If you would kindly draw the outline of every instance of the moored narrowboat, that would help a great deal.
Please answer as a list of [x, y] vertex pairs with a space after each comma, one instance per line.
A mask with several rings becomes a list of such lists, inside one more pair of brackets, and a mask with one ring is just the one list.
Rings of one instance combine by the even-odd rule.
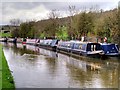
[[108, 43], [105, 43], [101, 44], [101, 45], [103, 52], [104, 50], [104, 55], [107, 56], [120, 56], [119, 48], [117, 44]]
[[39, 47], [46, 49], [47, 49], [51, 50], [56, 51], [57, 45], [59, 40], [55, 39], [47, 39], [43, 40], [40, 40]]
[[26, 39], [26, 44], [32, 45], [36, 45], [36, 47], [39, 42], [39, 39]]
[[8, 38], [6, 37], [4, 38], [0, 38], [0, 42], [7, 42], [8, 40]]
[[76, 53], [87, 56], [95, 55], [99, 55], [103, 54], [103, 51], [100, 44], [99, 43], [87, 42], [76, 42], [78, 43], [74, 43], [72, 48], [72, 52]]
[[52, 50], [56, 51], [57, 49], [57, 47], [59, 40], [55, 39], [51, 41], [50, 46], [52, 49]]
[[103, 51], [100, 44], [99, 43], [87, 42], [82, 42], [78, 41], [72, 42], [74, 41], [70, 42], [72, 41], [69, 41], [65, 42], [61, 42], [58, 46], [58, 50], [61, 50], [70, 52], [74, 54], [76, 54], [88, 56], [98, 55], [102, 55], [103, 53]]
[[51, 41], [52, 43], [52, 39], [48, 39], [44, 40], [40, 40], [39, 45], [39, 47], [44, 48], [49, 48], [50, 46]]
[[17, 38], [16, 37], [14, 38], [10, 38], [9, 37], [8, 42], [16, 44], [17, 42]]
[[57, 48], [58, 52], [60, 50], [68, 52], [70, 52], [72, 43], [69, 41], [65, 41], [63, 42], [59, 42]]

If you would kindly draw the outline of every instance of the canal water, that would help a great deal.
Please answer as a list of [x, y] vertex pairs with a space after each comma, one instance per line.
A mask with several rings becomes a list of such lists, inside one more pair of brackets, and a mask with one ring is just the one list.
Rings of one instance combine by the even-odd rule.
[[30, 45], [25, 45], [19, 44], [15, 45], [11, 43], [7, 43], [9, 44], [3, 44], [4, 47], [3, 48], [5, 56], [7, 60], [8, 64], [13, 76], [15, 82], [16, 88], [118, 88], [119, 86], [119, 80], [120, 68], [119, 64], [120, 60], [117, 58], [112, 58], [104, 60], [100, 59], [91, 58], [80, 56], [79, 57], [71, 55], [64, 54], [51, 51], [40, 48]]

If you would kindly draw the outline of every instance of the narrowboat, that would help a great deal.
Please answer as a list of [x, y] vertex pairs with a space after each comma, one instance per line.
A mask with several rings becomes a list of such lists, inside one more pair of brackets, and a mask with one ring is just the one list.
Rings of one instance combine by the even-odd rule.
[[56, 51], [57, 49], [57, 47], [59, 40], [55, 39], [51, 41], [50, 46], [52, 49], [52, 50]]
[[26, 44], [32, 45], [36, 45], [37, 46], [39, 42], [39, 39], [27, 39], [26, 42]]
[[8, 40], [8, 38], [6, 37], [4, 38], [0, 38], [0, 42], [7, 42]]
[[103, 53], [103, 51], [100, 44], [98, 43], [88, 42], [74, 41], [76, 42], [71, 41], [73, 42], [69, 41], [71, 42], [61, 42], [58, 46], [58, 50], [62, 50], [70, 52], [74, 54], [76, 54], [88, 56], [98, 55], [102, 55]]
[[40, 40], [39, 45], [40, 48], [48, 49], [51, 50], [56, 51], [57, 45], [59, 40], [55, 39], [47, 39], [43, 40]]
[[16, 37], [14, 38], [2, 38], [1, 37], [0, 42], [8, 42], [13, 43], [17, 43], [17, 38]]
[[117, 44], [107, 43], [102, 43], [101, 45], [103, 52], [104, 50], [104, 55], [107, 56], [120, 56], [119, 48]]
[[52, 41], [52, 39], [48, 39], [44, 40], [40, 40], [39, 47], [46, 48], [50, 47], [50, 45]]
[[71, 51], [75, 53], [77, 53], [81, 55], [90, 56], [95, 55], [99, 55], [103, 54], [103, 51], [100, 44], [99, 43], [87, 42], [76, 42], [78, 43], [74, 43], [72, 47], [72, 50]]
[[26, 40], [27, 42], [26, 38], [23, 38], [22, 43], [23, 45], [26, 44]]
[[18, 43], [17, 42], [17, 38], [15, 37], [13, 41], [14, 44]]
[[58, 44], [57, 48], [58, 52], [60, 50], [70, 52], [71, 47], [69, 47], [73, 44], [68, 41], [61, 42], [61, 40]]
[[10, 38], [9, 37], [8, 42], [16, 44], [17, 42], [17, 38], [16, 37], [14, 38]]

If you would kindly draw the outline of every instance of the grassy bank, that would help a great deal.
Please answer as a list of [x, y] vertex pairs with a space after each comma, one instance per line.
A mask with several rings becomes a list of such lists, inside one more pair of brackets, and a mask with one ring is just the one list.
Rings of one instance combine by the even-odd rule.
[[0, 37], [11, 37], [11, 34], [9, 33], [1, 33], [0, 31]]
[[10, 71], [6, 60], [4, 54], [2, 50], [2, 46], [0, 44], [0, 56], [1, 54], [0, 59], [0, 79], [1, 83], [0, 81], [0, 87], [4, 89], [5, 88], [15, 88], [15, 87], [14, 83], [13, 78]]
[[2, 46], [0, 44], [0, 90], [2, 89]]

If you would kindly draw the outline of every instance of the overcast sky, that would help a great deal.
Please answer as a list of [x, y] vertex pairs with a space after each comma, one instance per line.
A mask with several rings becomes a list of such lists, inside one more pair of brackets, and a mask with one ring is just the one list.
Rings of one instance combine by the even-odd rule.
[[74, 5], [78, 11], [87, 8], [95, 7], [97, 9], [109, 10], [117, 7], [118, 3], [119, 0], [103, 0], [105, 1], [99, 0], [83, 0], [85, 1], [81, 0], [70, 0], [70, 2], [67, 1], [69, 0], [63, 0], [62, 2], [59, 0], [47, 0], [43, 2], [43, 0], [28, 0], [30, 1], [26, 0], [3, 0], [0, 4], [0, 25], [9, 24], [11, 24], [8, 22], [12, 19], [19, 19], [23, 21], [30, 20], [37, 20], [46, 19], [48, 17], [48, 13], [52, 10], [57, 9], [55, 10], [59, 10], [61, 18], [62, 16], [66, 16], [69, 15], [68, 10], [69, 4], [70, 6]]

